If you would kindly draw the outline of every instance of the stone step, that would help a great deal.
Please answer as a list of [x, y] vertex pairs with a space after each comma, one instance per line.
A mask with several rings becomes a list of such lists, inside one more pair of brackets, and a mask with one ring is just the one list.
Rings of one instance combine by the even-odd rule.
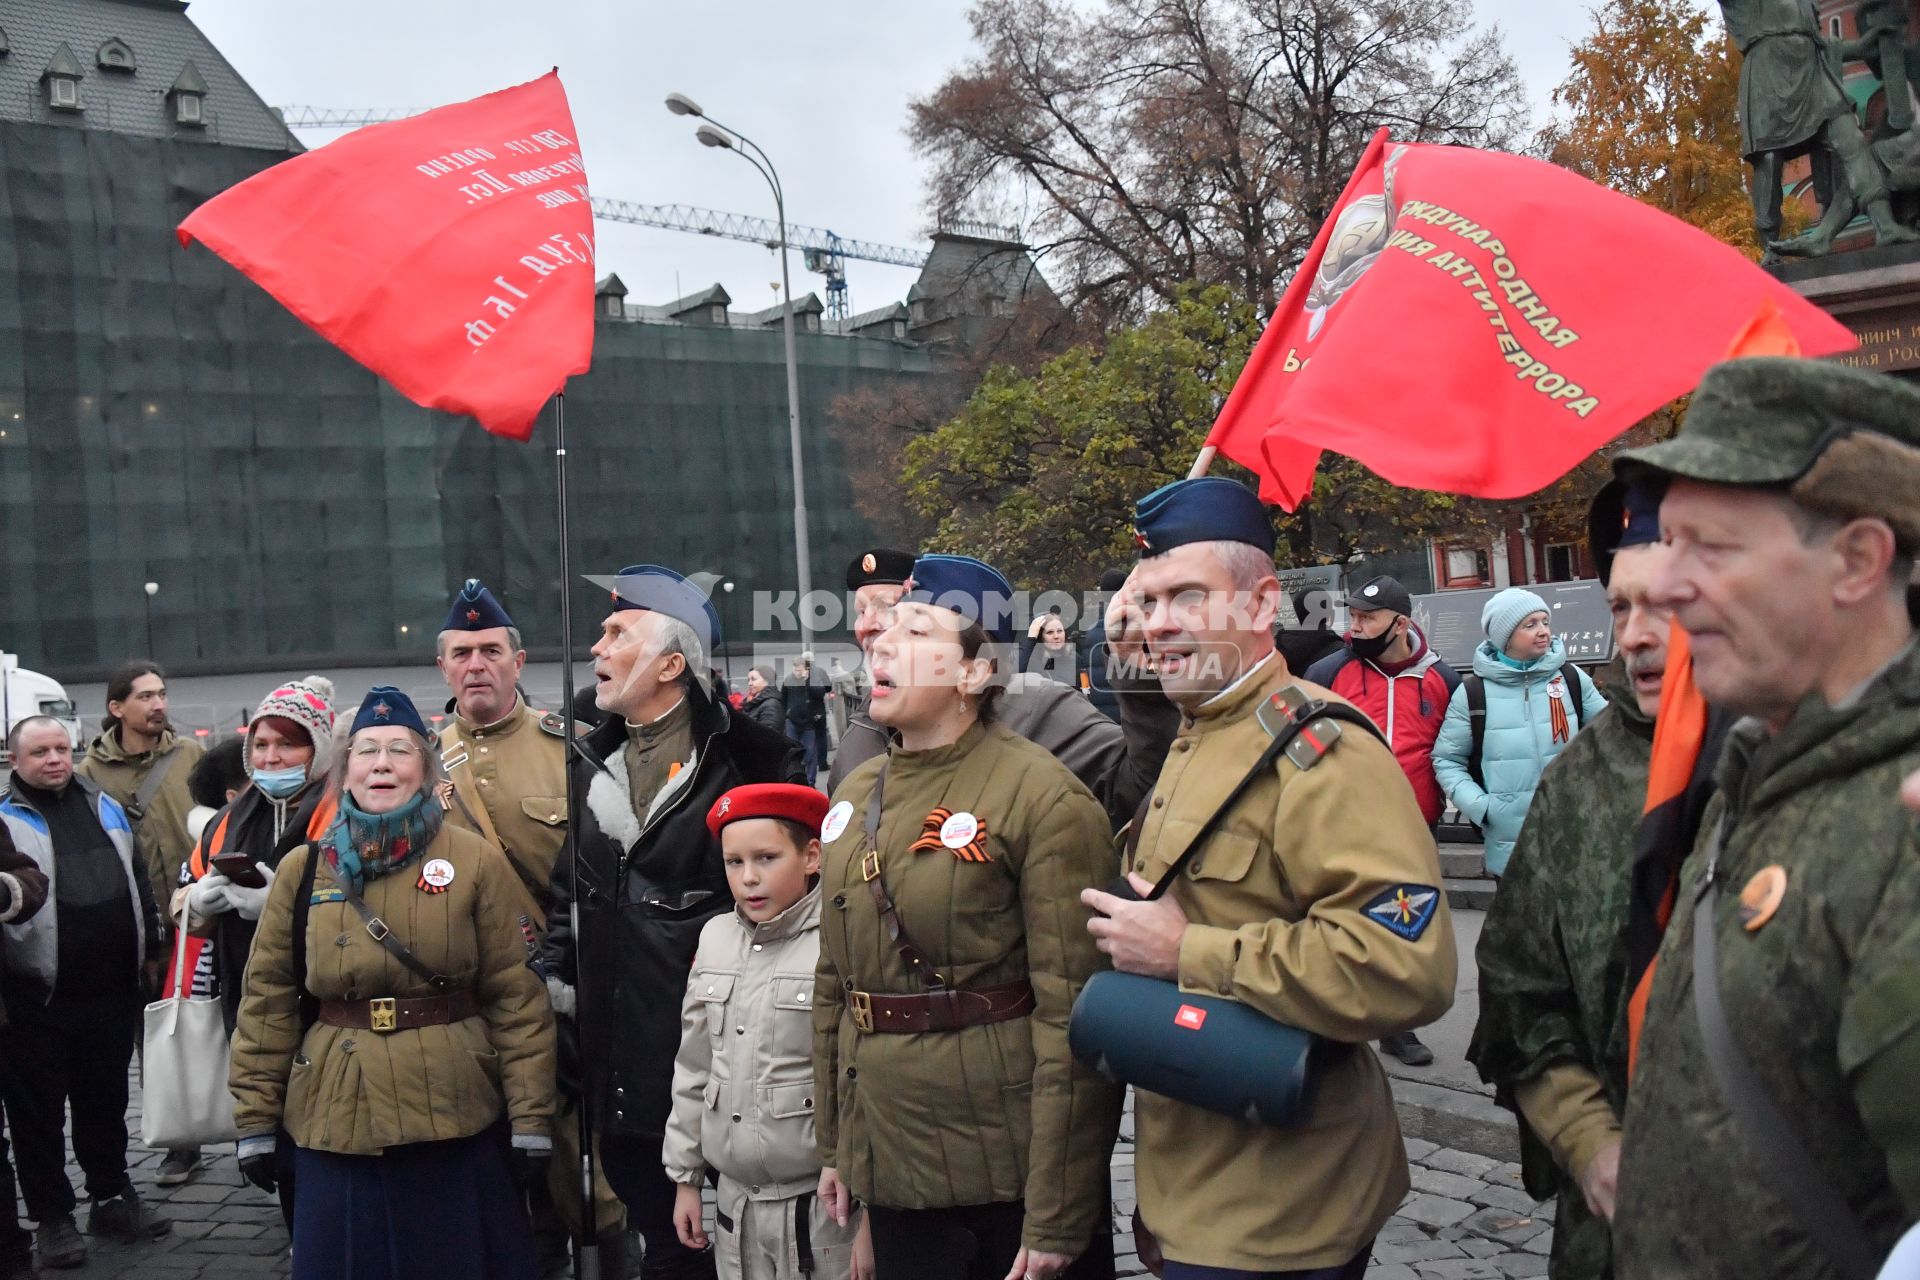
[[1492, 1099], [1476, 1092], [1394, 1077], [1390, 1080], [1403, 1135], [1503, 1161], [1517, 1161], [1521, 1157], [1517, 1126], [1512, 1114], [1497, 1106]]
[[1448, 877], [1443, 881], [1450, 907], [1455, 910], [1486, 911], [1491, 907], [1498, 883], [1495, 879], [1459, 879]]
[[1450, 880], [1470, 880], [1488, 878], [1485, 871], [1483, 853], [1481, 847], [1463, 848], [1443, 846], [1439, 851], [1443, 876]]

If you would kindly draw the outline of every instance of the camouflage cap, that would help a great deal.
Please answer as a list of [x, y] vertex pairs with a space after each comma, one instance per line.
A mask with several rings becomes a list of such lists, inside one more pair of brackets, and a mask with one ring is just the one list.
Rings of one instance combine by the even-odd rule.
[[1629, 482], [1675, 477], [1718, 484], [1778, 488], [1806, 507], [1846, 517], [1875, 516], [1888, 520], [1906, 551], [1920, 548], [1920, 391], [1898, 379], [1826, 361], [1792, 358], [1753, 357], [1724, 362], [1709, 370], [1696, 390], [1680, 433], [1669, 441], [1621, 452], [1614, 460], [1615, 475]]

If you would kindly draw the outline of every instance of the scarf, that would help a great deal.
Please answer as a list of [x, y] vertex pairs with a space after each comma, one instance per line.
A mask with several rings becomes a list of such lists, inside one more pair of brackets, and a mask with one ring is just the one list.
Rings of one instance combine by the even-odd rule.
[[1630, 1079], [1657, 965], [1657, 952], [1676, 905], [1681, 868], [1698, 835], [1706, 806], [1713, 794], [1713, 772], [1733, 717], [1711, 713], [1692, 678], [1690, 647], [1685, 631], [1675, 622], [1668, 643], [1666, 672], [1655, 729], [1643, 818], [1636, 837], [1627, 926], [1627, 974]]
[[439, 833], [445, 811], [436, 803], [429, 804], [430, 794], [424, 790], [407, 803], [388, 813], [373, 815], [361, 810], [348, 791], [338, 797], [339, 813], [323, 842], [324, 853], [336, 876], [360, 892], [367, 880], [378, 878], [399, 869], [421, 854]]

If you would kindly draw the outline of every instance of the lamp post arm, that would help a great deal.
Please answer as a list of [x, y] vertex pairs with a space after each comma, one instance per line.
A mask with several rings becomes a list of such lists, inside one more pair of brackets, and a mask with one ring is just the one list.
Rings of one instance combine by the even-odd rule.
[[774, 188], [777, 202], [783, 203], [783, 188], [771, 159], [763, 149], [747, 135], [718, 121], [709, 115], [704, 117], [709, 123], [731, 135], [737, 140], [750, 148], [763, 167], [763, 173]]

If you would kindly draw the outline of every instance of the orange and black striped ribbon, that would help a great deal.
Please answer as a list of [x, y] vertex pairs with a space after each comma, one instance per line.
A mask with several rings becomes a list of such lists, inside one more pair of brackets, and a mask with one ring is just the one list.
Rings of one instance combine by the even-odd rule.
[[1709, 737], [1709, 710], [1692, 677], [1689, 641], [1677, 622], [1671, 628], [1664, 681], [1652, 748], [1647, 795], [1636, 840], [1627, 933], [1628, 972], [1629, 1079], [1635, 1063], [1660, 944], [1676, 903], [1680, 868], [1693, 843], [1704, 802], [1703, 758]]
[[934, 808], [923, 821], [923, 833], [910, 847], [910, 851], [915, 853], [935, 851], [943, 847], [940, 837], [941, 830], [945, 823], [952, 815], [952, 811], [944, 807]]

